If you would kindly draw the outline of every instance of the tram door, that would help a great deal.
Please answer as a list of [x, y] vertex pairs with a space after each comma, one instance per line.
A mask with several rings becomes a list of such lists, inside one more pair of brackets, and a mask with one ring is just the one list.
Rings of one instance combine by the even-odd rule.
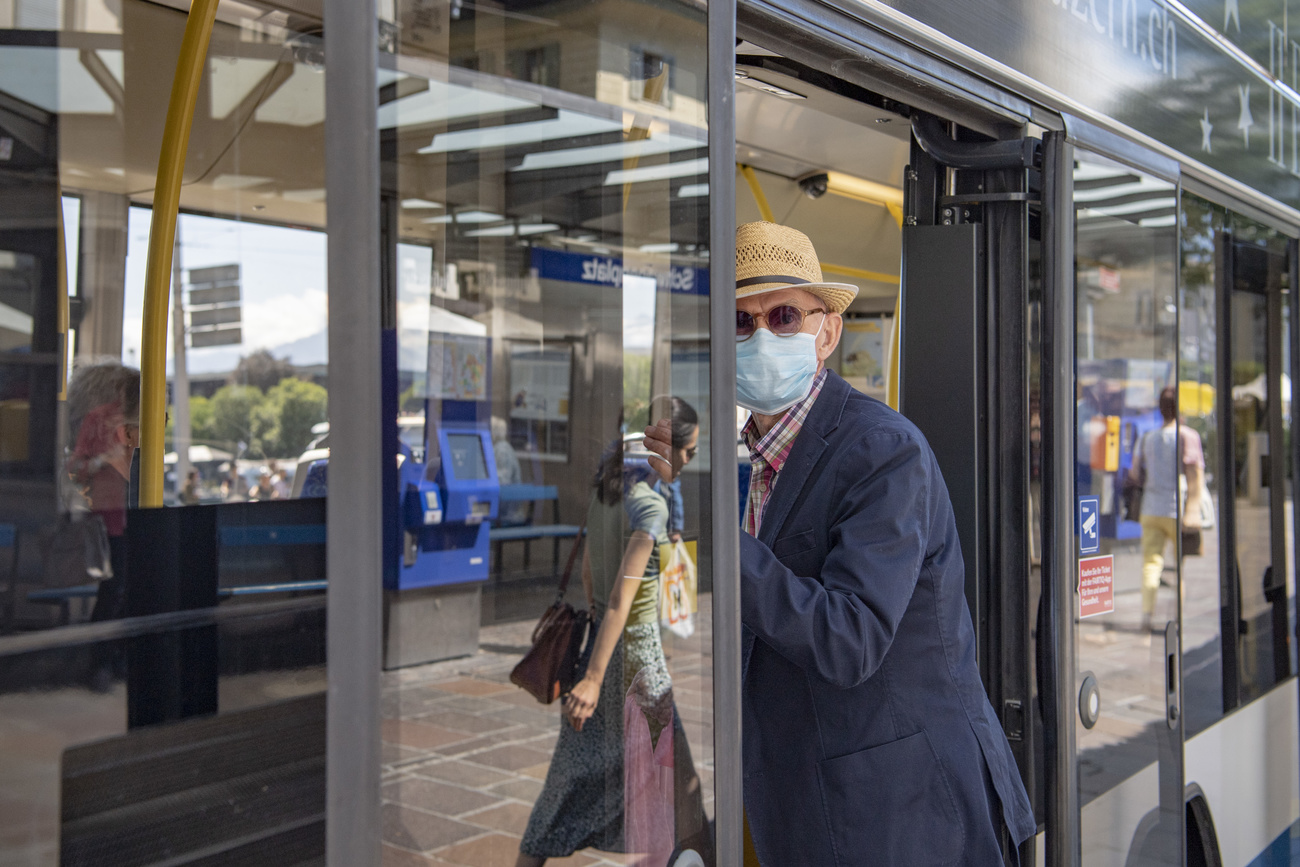
[[1073, 634], [1077, 707], [1074, 719], [1079, 815], [1079, 842], [1083, 865], [1182, 864], [1181, 710], [1179, 692], [1179, 465], [1182, 441], [1172, 420], [1177, 386], [1178, 191], [1176, 183], [1078, 149], [1073, 160], [1075, 343], [1074, 515], [1057, 515], [1052, 527], [1073, 545]]

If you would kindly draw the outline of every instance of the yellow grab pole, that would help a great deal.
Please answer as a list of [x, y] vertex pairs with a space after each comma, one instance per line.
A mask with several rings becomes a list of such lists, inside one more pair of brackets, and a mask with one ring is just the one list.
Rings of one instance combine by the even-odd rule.
[[886, 376], [886, 403], [891, 409], [898, 410], [899, 406], [900, 370], [899, 361], [901, 346], [901, 294], [896, 301], [889, 345], [889, 353], [888, 368]]
[[882, 272], [877, 272], [865, 269], [822, 262], [820, 266], [823, 272], [835, 274], [897, 285], [901, 282], [899, 276]]
[[773, 214], [755, 172], [752, 167], [742, 164], [737, 165], [747, 183], [759, 210], [761, 218], [765, 221], [775, 222]]
[[217, 0], [192, 0], [183, 37], [165, 122], [155, 187], [146, 268], [141, 355], [140, 507], [159, 507], [163, 504], [164, 440], [166, 402], [166, 370], [165, 363], [172, 256], [182, 179], [196, 100], [218, 4]]

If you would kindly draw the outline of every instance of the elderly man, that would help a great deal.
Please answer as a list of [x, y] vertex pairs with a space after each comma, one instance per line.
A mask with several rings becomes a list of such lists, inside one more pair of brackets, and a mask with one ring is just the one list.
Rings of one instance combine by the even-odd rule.
[[[884, 404], [858, 393], [824, 365], [840, 341], [843, 313], [858, 291], [851, 285], [824, 282], [814, 247], [802, 232], [764, 221], [737, 229], [737, 396], [752, 415], [743, 430], [753, 468], [740, 543], [741, 565], [744, 799], [756, 855], [766, 867], [790, 865], [999, 865], [1016, 860], [1016, 846], [1035, 831], [1034, 818], [1006, 740], [979, 678], [972, 625], [963, 590], [964, 570], [952, 508], [934, 456], [918, 429]], [[647, 446], [667, 457], [668, 432], [662, 423], [647, 429]]]

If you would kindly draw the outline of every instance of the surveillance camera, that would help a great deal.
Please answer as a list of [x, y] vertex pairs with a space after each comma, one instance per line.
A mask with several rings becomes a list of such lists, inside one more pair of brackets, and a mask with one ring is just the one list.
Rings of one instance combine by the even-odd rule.
[[829, 179], [827, 172], [817, 172], [805, 176], [798, 180], [799, 187], [808, 198], [815, 199], [819, 198], [827, 192]]

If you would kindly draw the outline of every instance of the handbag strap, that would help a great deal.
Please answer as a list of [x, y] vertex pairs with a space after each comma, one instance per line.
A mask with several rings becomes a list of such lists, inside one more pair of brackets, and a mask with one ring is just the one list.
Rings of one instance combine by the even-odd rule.
[[562, 600], [566, 593], [575, 561], [585, 538], [586, 519], [578, 532], [566, 563], [562, 577], [557, 589], [557, 601]]

